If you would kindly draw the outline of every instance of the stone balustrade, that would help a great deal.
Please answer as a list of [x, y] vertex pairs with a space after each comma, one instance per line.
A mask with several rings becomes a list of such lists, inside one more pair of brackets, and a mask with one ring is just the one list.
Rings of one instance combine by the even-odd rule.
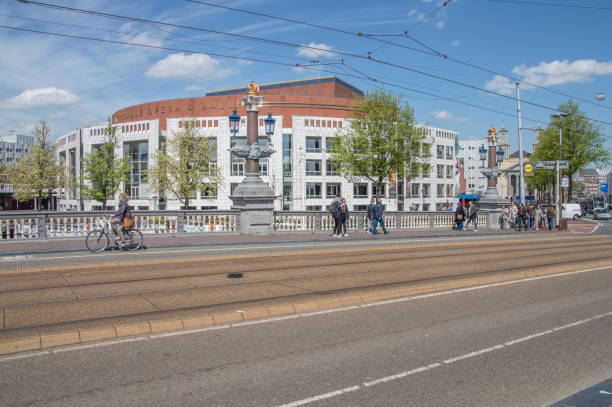
[[[76, 238], [84, 238], [91, 229], [97, 225], [98, 221], [107, 218], [109, 212], [13, 212], [0, 214], [0, 240], [22, 240]], [[135, 219], [135, 227], [145, 234], [223, 233], [238, 233], [239, 211], [214, 211], [132, 211]], [[278, 232], [309, 232], [332, 231], [334, 225], [333, 216], [327, 212], [314, 212], [280, 211], [274, 213], [274, 229]], [[389, 230], [432, 229], [452, 228], [454, 215], [450, 212], [384, 212], [385, 227]], [[365, 212], [350, 212], [346, 230], [351, 232], [366, 231], [368, 224]], [[482, 227], [487, 227], [488, 214], [480, 212], [478, 216], [478, 224]]]

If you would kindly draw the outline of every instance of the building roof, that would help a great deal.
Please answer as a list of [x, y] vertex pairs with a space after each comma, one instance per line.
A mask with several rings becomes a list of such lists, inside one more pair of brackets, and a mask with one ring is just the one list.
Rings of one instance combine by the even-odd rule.
[[[515, 151], [515, 152], [509, 155], [509, 158], [520, 158], [519, 151]], [[523, 151], [523, 158], [529, 158], [530, 154], [529, 152]]]

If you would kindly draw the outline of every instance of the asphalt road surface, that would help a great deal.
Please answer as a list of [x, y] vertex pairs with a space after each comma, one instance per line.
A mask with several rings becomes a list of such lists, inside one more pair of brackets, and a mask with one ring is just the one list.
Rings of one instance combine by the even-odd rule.
[[[432, 287], [426, 294], [399, 297], [392, 300], [193, 329], [135, 336], [4, 356], [0, 356], [0, 406], [123, 406], [127, 405], [250, 406], [549, 406], [612, 377], [612, 239], [605, 236], [538, 237], [514, 235], [475, 237], [469, 239], [349, 242], [256, 248], [244, 246], [231, 253], [218, 248], [180, 254], [163, 251], [145, 253], [128, 267], [117, 260], [94, 267], [30, 272], [19, 275], [0, 272], [0, 304], [3, 324], [0, 336], [9, 337], [23, 332], [113, 320], [147, 318], [151, 316], [223, 310], [234, 312], [254, 304], [317, 298], [340, 293], [358, 293], [364, 290], [412, 286]], [[472, 277], [498, 282], [457, 289], [456, 283]], [[43, 255], [32, 261], [58, 266]], [[452, 288], [435, 288], [440, 281]], [[69, 257], [64, 263], [79, 263]]]
[[238, 324], [192, 332], [182, 332], [60, 349], [42, 354], [29, 354], [0, 358], [0, 406], [299, 406], [546, 406], [612, 377], [612, 274], [609, 269], [574, 272], [461, 290], [441, 292], [365, 306]]

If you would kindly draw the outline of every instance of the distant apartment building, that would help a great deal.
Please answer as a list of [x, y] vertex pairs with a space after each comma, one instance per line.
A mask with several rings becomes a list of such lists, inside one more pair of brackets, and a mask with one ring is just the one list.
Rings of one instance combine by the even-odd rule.
[[[34, 144], [35, 138], [33, 135], [23, 135], [12, 132], [12, 133], [0, 135], [0, 170], [24, 157], [29, 151], [32, 144]], [[3, 176], [0, 180], [0, 209], [13, 209], [17, 208], [17, 202], [12, 198], [13, 190], [13, 185], [6, 183]]]

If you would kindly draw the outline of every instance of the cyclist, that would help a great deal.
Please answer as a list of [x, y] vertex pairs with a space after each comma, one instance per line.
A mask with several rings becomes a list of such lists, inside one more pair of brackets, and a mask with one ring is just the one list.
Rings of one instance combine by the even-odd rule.
[[131, 218], [131, 214], [130, 209], [128, 202], [129, 199], [127, 194], [124, 192], [119, 193], [119, 207], [117, 211], [112, 215], [110, 220], [112, 229], [116, 237], [118, 236], [120, 240], [119, 247], [123, 249], [126, 245], [123, 225], [125, 218]]

